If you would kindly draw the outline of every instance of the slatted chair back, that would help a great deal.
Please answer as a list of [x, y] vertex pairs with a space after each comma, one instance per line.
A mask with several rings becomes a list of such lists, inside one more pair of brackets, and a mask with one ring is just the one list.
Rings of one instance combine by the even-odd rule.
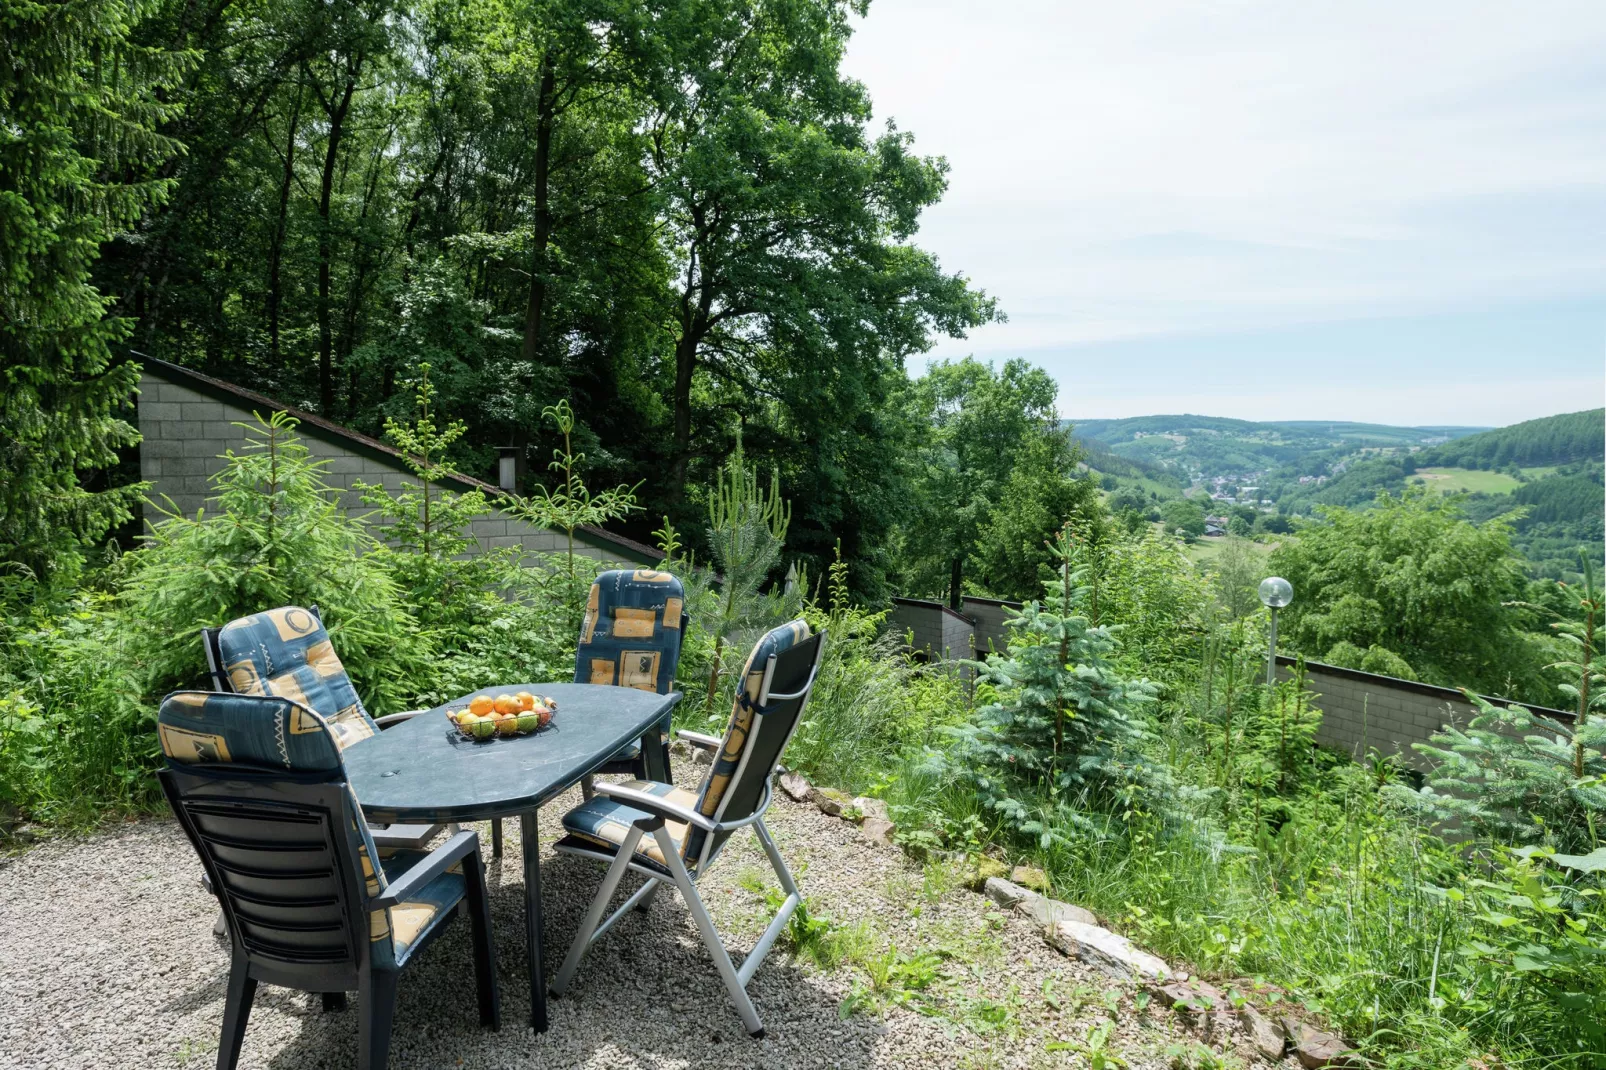
[[395, 966], [399, 950], [390, 910], [368, 910], [367, 902], [385, 890], [385, 876], [359, 807], [348, 786], [336, 736], [316, 712], [284, 698], [181, 691], [164, 699], [157, 722], [160, 741], [168, 764], [159, 777], [174, 812], [196, 850], [222, 904], [236, 948], [249, 958], [262, 980], [309, 990], [339, 991], [355, 988], [360, 970]]
[[238, 694], [282, 697], [310, 708], [323, 719], [341, 749], [377, 733], [378, 727], [363, 704], [334, 649], [317, 609], [285, 606], [231, 621], [220, 629], [202, 629], [214, 689]]
[[640, 569], [636, 570], [610, 570], [599, 575], [590, 588], [577, 649], [574, 682], [623, 686], [664, 694], [672, 691], [686, 625], [683, 588], [680, 580], [669, 572]]
[[[800, 724], [822, 655], [825, 632], [811, 635], [807, 623], [800, 618], [770, 631], [755, 644], [740, 677], [741, 682], [724, 738], [698, 794], [697, 812], [717, 822], [736, 822], [753, 814], [765, 801], [769, 783], [785, 749]], [[710, 834], [694, 827], [688, 829], [683, 855], [688, 864], [700, 870], [709, 864], [731, 832]]]

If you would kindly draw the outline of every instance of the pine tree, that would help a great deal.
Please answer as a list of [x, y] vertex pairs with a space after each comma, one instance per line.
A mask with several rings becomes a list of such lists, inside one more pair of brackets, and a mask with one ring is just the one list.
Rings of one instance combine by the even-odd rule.
[[142, 485], [90, 490], [79, 475], [116, 463], [116, 451], [137, 441], [135, 429], [120, 415], [138, 384], [138, 366], [113, 360], [111, 349], [128, 335], [129, 321], [109, 313], [111, 302], [94, 287], [89, 272], [103, 242], [135, 222], [168, 193], [168, 180], [142, 177], [181, 147], [154, 131], [167, 113], [157, 93], [175, 80], [188, 58], [135, 46], [129, 37], [146, 4], [105, 0], [0, 1], [0, 224], [0, 472], [0, 559], [21, 565], [42, 579], [75, 569], [83, 546], [128, 517], [144, 491]]
[[1511, 845], [1540, 843], [1564, 851], [1598, 848], [1606, 831], [1606, 688], [1606, 666], [1598, 648], [1598, 630], [1604, 603], [1597, 587], [1592, 563], [1584, 559], [1585, 582], [1576, 602], [1582, 619], [1558, 622], [1555, 629], [1577, 653], [1575, 659], [1551, 665], [1578, 681], [1560, 686], [1578, 702], [1573, 725], [1552, 721], [1519, 706], [1499, 708], [1468, 692], [1478, 711], [1465, 729], [1448, 726], [1416, 749], [1438, 763], [1427, 785], [1418, 792], [1400, 794], [1411, 806], [1439, 820], [1457, 820], [1498, 843]]
[[976, 664], [981, 680], [998, 689], [998, 701], [978, 709], [970, 722], [955, 730], [957, 744], [945, 762], [962, 780], [968, 780], [984, 804], [1045, 848], [1063, 837], [1065, 827], [1091, 827], [1086, 810], [1114, 810], [1133, 790], [1156, 789], [1151, 803], [1162, 805], [1169, 779], [1139, 753], [1146, 731], [1137, 709], [1154, 698], [1155, 689], [1148, 681], [1124, 677], [1113, 660], [1120, 643], [1111, 628], [1092, 625], [1086, 612], [1090, 588], [1084, 584], [1086, 569], [1072, 569], [1078, 553], [1068, 524], [1049, 547], [1059, 572], [1044, 587], [1044, 599], [1026, 603], [1018, 617], [1008, 622], [1012, 637], [1006, 654]]

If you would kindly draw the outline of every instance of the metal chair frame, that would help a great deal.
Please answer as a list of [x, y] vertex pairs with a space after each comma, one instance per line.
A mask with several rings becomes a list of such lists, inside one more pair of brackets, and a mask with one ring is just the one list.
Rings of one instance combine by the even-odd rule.
[[[649, 814], [635, 822], [616, 853], [560, 841], [557, 851], [608, 862], [609, 867], [550, 990], [557, 997], [566, 991], [588, 949], [632, 909], [644, 908], [661, 885], [672, 882], [689, 908], [704, 943], [750, 1035], [762, 1038], [765, 1028], [745, 988], [801, 902], [800, 892], [762, 819], [774, 796], [771, 781], [783, 753], [803, 720], [803, 712], [818, 673], [824, 646], [824, 632], [814, 637], [815, 647], [808, 677], [802, 689], [788, 693], [770, 693], [779, 654], [769, 656], [742, 756], [714, 815], [708, 817], [668, 800], [615, 783], [597, 783], [596, 792]], [[696, 882], [710, 867], [730, 835], [741, 828], [752, 827], [787, 897], [741, 965], [734, 965], [696, 887]], [[723, 815], [748, 770], [752, 753], [761, 735], [761, 720], [780, 703], [797, 702], [795, 717], [765, 776], [761, 796], [751, 813], [728, 821]], [[678, 821], [706, 832], [698, 858], [688, 867], [665, 826], [666, 820]], [[627, 870], [643, 876], [647, 881], [604, 921], [603, 916]], [[717, 753], [722, 742], [711, 736], [682, 730], [676, 734], [683, 740]], [[661, 867], [635, 850], [644, 836], [652, 835], [666, 864]]]

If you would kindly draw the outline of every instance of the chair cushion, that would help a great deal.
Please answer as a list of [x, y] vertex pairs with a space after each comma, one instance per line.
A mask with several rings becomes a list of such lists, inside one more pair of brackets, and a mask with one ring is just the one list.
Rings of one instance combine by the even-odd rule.
[[[563, 821], [564, 830], [570, 835], [591, 845], [607, 849], [611, 853], [621, 847], [634, 822], [652, 816], [646, 812], [600, 794], [565, 814]], [[696, 803], [696, 797], [693, 793], [666, 783], [636, 780], [627, 783], [630, 788], [664, 798], [688, 809]], [[654, 836], [644, 835], [637, 845], [636, 853], [662, 867], [665, 860]], [[684, 844], [687, 825], [683, 822], [666, 820], [665, 827], [677, 849]]]
[[[705, 816], [714, 817], [740, 763], [752, 724], [754, 707], [760, 698], [766, 666], [769, 658], [809, 638], [811, 633], [805, 620], [797, 619], [769, 631], [755, 644], [742, 670], [740, 687], [720, 749], [698, 795], [697, 812]], [[693, 851], [700, 851], [702, 835], [701, 830], [695, 830]]]
[[163, 699], [158, 716], [158, 735], [164, 754], [172, 763], [236, 763], [302, 771], [330, 772], [342, 769], [339, 746], [323, 719], [308, 708], [283, 698], [213, 692], [174, 692]]
[[576, 656], [575, 682], [626, 686], [666, 695], [672, 688], [680, 654], [684, 605], [683, 589], [679, 579], [667, 572], [642, 569], [607, 571], [598, 576], [589, 593]]
[[[411, 899], [389, 909], [389, 925], [396, 962], [402, 962], [423, 937], [450, 916], [451, 910], [465, 895], [466, 881], [459, 864], [428, 883]], [[428, 851], [397, 850], [389, 853], [382, 852], [381, 865], [386, 882], [397, 880], [408, 870], [428, 857]]]
[[323, 717], [338, 745], [343, 748], [377, 733], [377, 727], [360, 700], [319, 619], [307, 609], [291, 606], [270, 610], [230, 622], [218, 632], [218, 646], [226, 674], [238, 694], [278, 696], [305, 705]]

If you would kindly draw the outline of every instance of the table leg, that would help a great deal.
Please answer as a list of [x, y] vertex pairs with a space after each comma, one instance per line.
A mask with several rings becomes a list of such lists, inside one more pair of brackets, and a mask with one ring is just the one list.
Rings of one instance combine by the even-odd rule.
[[671, 781], [668, 763], [668, 748], [664, 740], [664, 735], [667, 730], [665, 725], [655, 724], [640, 738], [640, 751], [647, 780], [667, 783]]
[[537, 811], [531, 809], [520, 814], [520, 827], [524, 864], [524, 875], [526, 890], [526, 932], [531, 992], [531, 1020], [534, 1031], [539, 1033], [547, 1031], [546, 985], [542, 949], [542, 932], [543, 920], [540, 885], [538, 824]]

